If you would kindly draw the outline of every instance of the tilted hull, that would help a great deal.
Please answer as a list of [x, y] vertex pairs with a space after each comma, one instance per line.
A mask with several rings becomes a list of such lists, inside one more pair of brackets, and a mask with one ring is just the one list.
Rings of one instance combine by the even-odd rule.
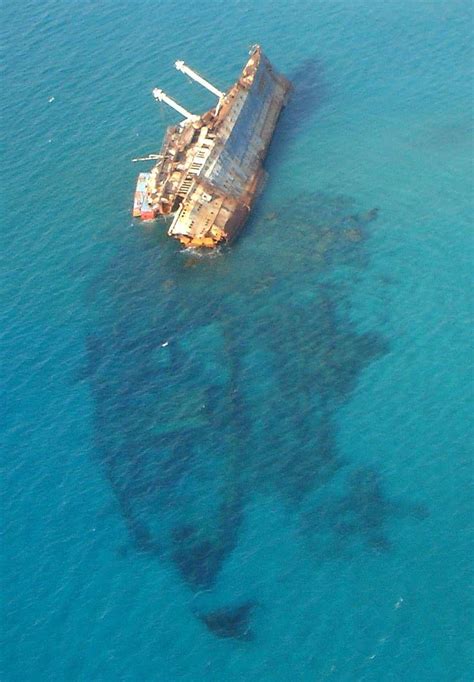
[[134, 216], [149, 219], [160, 215], [174, 217], [167, 233], [188, 247], [215, 247], [222, 243], [231, 241], [243, 226], [265, 179], [263, 164], [280, 112], [286, 102], [291, 86], [288, 80], [275, 72], [260, 48], [256, 46], [236, 83], [219, 100], [217, 107], [198, 117], [187, 118], [182, 124], [168, 128], [158, 162], [145, 180], [145, 193], [143, 187], [145, 174], [140, 174], [134, 204]]

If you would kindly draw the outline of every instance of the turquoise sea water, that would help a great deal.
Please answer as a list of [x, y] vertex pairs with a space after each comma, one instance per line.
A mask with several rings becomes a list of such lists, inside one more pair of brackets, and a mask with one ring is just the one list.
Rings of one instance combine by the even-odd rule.
[[[1, 324], [3, 482], [2, 487], [2, 681], [205, 680], [459, 681], [472, 679], [472, 381], [470, 335], [472, 280], [472, 4], [466, 1], [347, 1], [155, 3], [30, 1], [5, 3], [1, 11], [5, 60], [2, 101], [3, 169]], [[175, 58], [183, 59], [223, 88], [232, 84], [252, 43], [260, 42], [277, 68], [294, 80], [296, 92], [280, 123], [267, 163], [269, 182], [241, 238], [231, 249], [209, 258], [188, 257], [157, 227], [135, 225], [129, 216], [137, 168], [129, 159], [159, 149], [165, 126], [177, 119], [154, 103], [150, 90], [158, 85], [196, 112], [212, 105], [212, 99], [172, 68]], [[178, 414], [174, 431], [162, 430]]]

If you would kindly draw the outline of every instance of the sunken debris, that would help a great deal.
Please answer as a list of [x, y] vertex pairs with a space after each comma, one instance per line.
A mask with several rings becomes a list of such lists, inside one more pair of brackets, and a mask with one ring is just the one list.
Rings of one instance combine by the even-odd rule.
[[258, 603], [253, 600], [249, 600], [241, 604], [234, 606], [225, 607], [206, 614], [197, 614], [199, 619], [206, 625], [210, 632], [221, 638], [230, 638], [243, 641], [251, 641], [253, 638], [250, 622], [252, 614]]
[[[399, 516], [400, 503], [393, 504], [378, 470], [364, 470], [348, 479], [354, 467], [338, 447], [339, 408], [351, 397], [365, 369], [391, 351], [387, 340], [376, 329], [358, 328], [352, 297], [355, 280], [367, 266], [368, 224], [376, 218], [377, 211], [360, 212], [351, 197], [307, 193], [274, 210], [270, 231], [268, 222], [256, 223], [255, 236], [222, 258], [202, 258], [192, 252], [177, 260], [172, 249], [152, 249], [141, 240], [132, 240], [91, 287], [88, 299], [91, 332], [86, 341], [86, 363], [78, 378], [89, 381], [94, 399], [95, 445], [94, 454], [110, 484], [131, 545], [144, 561], [158, 561], [169, 568], [193, 595], [213, 591], [219, 608], [195, 613], [207, 630], [218, 638], [249, 639], [254, 615], [234, 594], [228, 610], [217, 599], [222, 589], [238, 582], [240, 596], [249, 588], [239, 571], [239, 551], [254, 500], [268, 495], [301, 520], [301, 534], [319, 560], [342, 555], [353, 545], [382, 555], [390, 547], [390, 520]], [[295, 229], [305, 238], [294, 240], [294, 232], [285, 229], [290, 206]], [[357, 230], [363, 238], [356, 241], [346, 238], [345, 229]], [[417, 507], [406, 512], [421, 517], [425, 510]], [[271, 234], [273, 228], [280, 233], [277, 244]]]
[[136, 160], [157, 160], [151, 172], [139, 173], [134, 201], [133, 216], [148, 220], [161, 216], [173, 218], [167, 234], [177, 239], [186, 247], [215, 247], [234, 238], [247, 219], [252, 205], [261, 188], [266, 175], [262, 163], [270, 143], [281, 109], [286, 103], [291, 86], [289, 81], [275, 71], [259, 46], [254, 46], [239, 79], [226, 93], [220, 91], [181, 61], [175, 63], [176, 68], [212, 92], [218, 99], [216, 107], [199, 116], [193, 115], [156, 87], [153, 92], [155, 99], [166, 103], [185, 118], [180, 124], [168, 128], [160, 153]]

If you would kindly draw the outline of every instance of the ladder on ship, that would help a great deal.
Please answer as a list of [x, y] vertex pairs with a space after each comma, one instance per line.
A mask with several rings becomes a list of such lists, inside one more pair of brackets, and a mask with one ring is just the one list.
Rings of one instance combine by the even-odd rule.
[[193, 174], [188, 173], [186, 176], [179, 189], [178, 194], [183, 196], [186, 195], [189, 190], [194, 179], [195, 175]]
[[189, 190], [195, 177], [200, 173], [210, 153], [210, 148], [200, 147], [195, 154], [185, 177], [179, 188], [178, 194], [184, 197]]

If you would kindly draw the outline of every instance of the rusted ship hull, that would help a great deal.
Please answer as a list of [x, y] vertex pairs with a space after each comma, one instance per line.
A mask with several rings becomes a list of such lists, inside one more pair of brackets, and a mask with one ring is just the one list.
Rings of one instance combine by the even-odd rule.
[[203, 247], [212, 248], [234, 239], [244, 224], [265, 179], [263, 164], [281, 109], [285, 104], [292, 85], [287, 79], [276, 72], [259, 47], [255, 46], [237, 82], [226, 93], [222, 93], [178, 61], [176, 67], [190, 74], [220, 96], [217, 106], [200, 116], [193, 116], [159, 90], [154, 91], [155, 97], [167, 102], [186, 116], [182, 123], [168, 129], [156, 164], [149, 174], [140, 173], [134, 203], [133, 216], [150, 219], [160, 216], [173, 217], [167, 233], [187, 247]]

